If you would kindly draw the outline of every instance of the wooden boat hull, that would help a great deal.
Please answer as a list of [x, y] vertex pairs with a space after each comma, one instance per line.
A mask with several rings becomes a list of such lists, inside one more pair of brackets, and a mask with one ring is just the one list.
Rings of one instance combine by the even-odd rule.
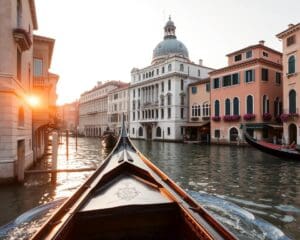
[[32, 238], [33, 239], [101, 239], [197, 239], [236, 239], [234, 235], [221, 225], [184, 191], [135, 148], [128, 137], [123, 127], [122, 133], [117, 144], [104, 162], [95, 172], [53, 215]]
[[[257, 141], [250, 136], [249, 134], [245, 133], [244, 132], [245, 139], [250, 145], [264, 152], [277, 157], [288, 160], [300, 160], [300, 153], [296, 152], [298, 151], [292, 151], [287, 149], [285, 150], [280, 148], [282, 147], [279, 146], [274, 144], [270, 144], [269, 143], [270, 147], [267, 146], [262, 144], [260, 141]], [[273, 149], [272, 146], [272, 145], [274, 145]]]

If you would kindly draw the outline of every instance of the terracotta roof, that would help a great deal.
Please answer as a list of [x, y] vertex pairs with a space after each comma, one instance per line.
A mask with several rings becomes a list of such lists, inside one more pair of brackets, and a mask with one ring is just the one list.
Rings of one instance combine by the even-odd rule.
[[291, 24], [289, 28], [278, 34], [275, 36], [281, 39], [282, 38], [300, 29], [300, 23], [299, 23], [295, 25], [293, 25]]
[[270, 51], [274, 52], [276, 54], [282, 55], [282, 53], [274, 49], [268, 47], [262, 44], [254, 44], [256, 45], [251, 45], [245, 48], [232, 52], [226, 55], [227, 56], [229, 56], [244, 52], [247, 50], [253, 49], [256, 48], [260, 48]]
[[208, 83], [210, 82], [210, 78], [204, 78], [206, 79], [202, 79], [195, 82], [189, 84], [188, 86], [193, 86], [201, 84]]
[[260, 63], [273, 66], [274, 67], [280, 69], [282, 69], [282, 64], [280, 64], [267, 60], [263, 58], [256, 58], [251, 60], [242, 62], [237, 64], [232, 65], [222, 68], [216, 70], [208, 73], [210, 76], [215, 74], [219, 74], [220, 73], [229, 71], [238, 70], [249, 65], [251, 65], [255, 64]]

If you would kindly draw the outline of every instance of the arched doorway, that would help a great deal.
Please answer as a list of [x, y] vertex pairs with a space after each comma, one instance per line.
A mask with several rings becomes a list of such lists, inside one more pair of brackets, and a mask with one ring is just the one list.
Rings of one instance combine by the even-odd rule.
[[296, 125], [292, 123], [292, 124], [289, 125], [289, 144], [290, 144], [294, 142], [296, 145], [297, 143], [297, 129]]
[[152, 139], [152, 125], [147, 125], [146, 128], [146, 138], [150, 140]]
[[233, 140], [234, 142], [237, 141], [238, 137], [238, 130], [234, 127], [232, 128], [231, 128], [229, 133], [230, 135], [230, 139], [231, 143]]

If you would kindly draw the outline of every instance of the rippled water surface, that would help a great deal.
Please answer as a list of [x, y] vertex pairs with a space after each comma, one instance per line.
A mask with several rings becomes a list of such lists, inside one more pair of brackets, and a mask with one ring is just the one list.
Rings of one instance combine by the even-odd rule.
[[[284, 161], [260, 152], [250, 147], [242, 148], [223, 146], [189, 145], [177, 143], [168, 143], [141, 141], [133, 141], [139, 149], [143, 153], [154, 162], [157, 166], [185, 189], [227, 226], [241, 228], [248, 233], [242, 239], [287, 239], [286, 235], [293, 239], [300, 239], [300, 162], [290, 161]], [[78, 172], [76, 173], [58, 173], [57, 178], [57, 185], [52, 185], [49, 174], [28, 175], [23, 186], [18, 185], [0, 186], [0, 226], [12, 220], [27, 210], [59, 198], [69, 196], [92, 172]], [[95, 167], [99, 165], [108, 154], [107, 150], [101, 148], [99, 139], [87, 138], [78, 138], [78, 151], [75, 153], [75, 140], [71, 138], [69, 160], [65, 159], [65, 145], [60, 145], [58, 168]], [[35, 168], [50, 167], [50, 162], [46, 159]]]

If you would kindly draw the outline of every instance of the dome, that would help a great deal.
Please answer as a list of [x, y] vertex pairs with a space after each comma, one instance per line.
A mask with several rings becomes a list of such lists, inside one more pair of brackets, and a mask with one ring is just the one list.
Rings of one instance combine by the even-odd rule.
[[159, 43], [155, 48], [153, 51], [153, 56], [152, 63], [156, 61], [167, 57], [170, 55], [178, 55], [187, 59], [189, 59], [189, 56], [188, 51], [186, 47], [181, 41], [177, 40], [175, 33], [176, 28], [173, 21], [172, 22], [171, 17], [169, 17], [169, 19], [164, 28], [164, 40]]
[[153, 51], [153, 60], [155, 60], [164, 56], [169, 56], [167, 55], [174, 54], [179, 55], [185, 58], [189, 58], [188, 50], [187, 49], [185, 45], [180, 41], [175, 38], [167, 38], [159, 43], [155, 48]]

